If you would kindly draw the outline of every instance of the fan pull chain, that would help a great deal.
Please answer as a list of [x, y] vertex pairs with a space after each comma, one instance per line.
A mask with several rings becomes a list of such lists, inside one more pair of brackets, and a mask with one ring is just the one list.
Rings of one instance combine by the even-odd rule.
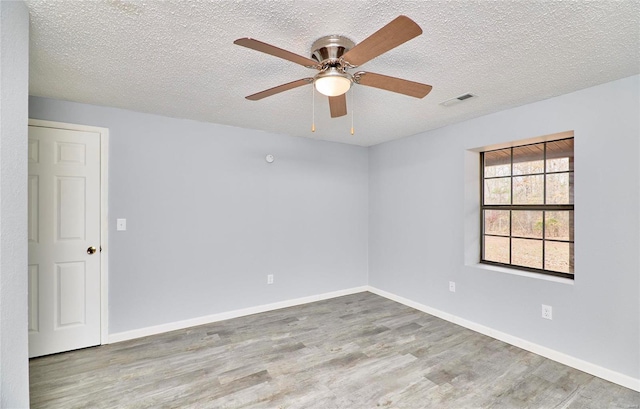
[[311, 131], [314, 132], [315, 132], [315, 85], [314, 87], [312, 83], [312, 124]]
[[352, 87], [350, 92], [351, 106], [352, 117], [351, 120], [351, 135], [354, 135], [354, 110], [353, 97], [354, 87]]

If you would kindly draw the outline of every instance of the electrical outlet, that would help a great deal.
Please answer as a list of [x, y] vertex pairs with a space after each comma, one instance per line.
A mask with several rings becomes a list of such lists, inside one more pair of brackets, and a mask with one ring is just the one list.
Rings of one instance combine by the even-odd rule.
[[542, 304], [542, 318], [552, 320], [552, 307], [547, 305]]
[[450, 281], [449, 284], [449, 291], [451, 292], [455, 292], [456, 290], [456, 283], [452, 281]]
[[267, 284], [273, 284], [274, 282], [274, 276], [273, 274], [269, 274], [268, 276], [267, 274]]

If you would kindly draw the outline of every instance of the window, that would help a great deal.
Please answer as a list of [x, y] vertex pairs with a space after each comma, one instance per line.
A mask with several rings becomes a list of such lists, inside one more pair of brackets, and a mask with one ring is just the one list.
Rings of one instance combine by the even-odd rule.
[[569, 278], [574, 278], [574, 169], [573, 138], [563, 139], [481, 152], [482, 172], [481, 205], [482, 235], [481, 262]]

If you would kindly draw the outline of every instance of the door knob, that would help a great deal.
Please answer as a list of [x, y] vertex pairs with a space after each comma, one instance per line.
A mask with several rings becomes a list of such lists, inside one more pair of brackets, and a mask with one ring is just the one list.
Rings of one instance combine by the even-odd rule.
[[96, 251], [96, 247], [92, 246], [87, 248], [87, 254], [89, 254], [90, 255], [95, 253]]

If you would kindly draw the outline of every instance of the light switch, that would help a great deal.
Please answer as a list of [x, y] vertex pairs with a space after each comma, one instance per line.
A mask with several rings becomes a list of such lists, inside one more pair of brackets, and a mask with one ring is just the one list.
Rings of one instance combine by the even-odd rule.
[[117, 231], [126, 231], [126, 219], [117, 219], [117, 221], [116, 225]]

